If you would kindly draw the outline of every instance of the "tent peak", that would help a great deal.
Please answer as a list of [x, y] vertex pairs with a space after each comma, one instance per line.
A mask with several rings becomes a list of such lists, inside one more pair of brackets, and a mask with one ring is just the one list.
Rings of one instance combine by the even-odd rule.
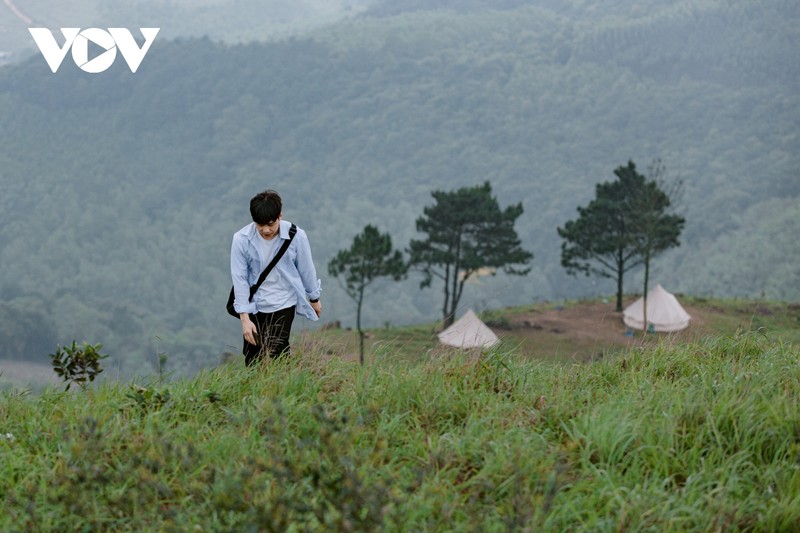
[[[655, 287], [647, 292], [647, 319], [648, 325], [652, 324], [655, 331], [668, 332], [681, 330], [688, 327], [690, 316], [677, 301], [676, 297], [657, 283]], [[641, 297], [623, 311], [623, 321], [629, 328], [640, 330], [645, 329], [644, 318], [644, 297]]]
[[468, 309], [463, 316], [437, 335], [441, 343], [451, 346], [462, 348], [489, 347], [499, 342], [498, 337], [480, 319], [472, 309]]

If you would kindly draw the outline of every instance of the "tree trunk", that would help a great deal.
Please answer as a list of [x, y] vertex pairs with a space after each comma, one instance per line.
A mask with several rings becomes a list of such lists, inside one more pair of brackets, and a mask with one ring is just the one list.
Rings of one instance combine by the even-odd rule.
[[454, 321], [453, 313], [450, 310], [450, 301], [449, 282], [447, 279], [445, 282], [445, 304], [443, 310], [443, 326], [445, 329], [451, 325]]
[[[445, 305], [444, 327], [445, 329], [454, 323], [454, 318], [458, 303], [458, 293], [457, 295], [458, 278], [460, 267], [461, 239], [461, 233], [459, 230], [455, 250], [455, 259], [453, 267], [452, 280], [452, 287], [448, 289], [450, 297], [450, 306]], [[445, 280], [445, 286], [449, 285], [450, 280], [449, 275], [449, 264], [448, 266], [448, 279]]]
[[644, 266], [645, 266], [644, 277], [643, 309], [643, 331], [645, 334], [648, 330], [647, 298], [649, 278], [649, 247], [645, 255]]
[[623, 286], [624, 264], [620, 253], [618, 260], [617, 292], [616, 303], [616, 312], [623, 312]]
[[463, 293], [463, 287], [467, 278], [466, 276], [457, 284], [454, 283], [453, 292], [453, 296], [451, 300], [452, 304], [449, 316], [450, 316], [450, 323], [451, 325], [454, 321], [460, 299]]
[[363, 283], [360, 289], [359, 294], [357, 309], [357, 329], [359, 337], [359, 361], [362, 366], [364, 363], [364, 333], [361, 326], [361, 315], [363, 299], [364, 292], [364, 288]]
[[443, 317], [444, 328], [447, 328], [453, 321], [452, 317], [449, 313], [450, 295], [450, 266], [448, 263], [445, 268], [444, 289]]
[[443, 329], [446, 329], [453, 325], [453, 322], [455, 322], [455, 317], [454, 317], [452, 312], [449, 312], [445, 311], [444, 316], [444, 320], [442, 325]]

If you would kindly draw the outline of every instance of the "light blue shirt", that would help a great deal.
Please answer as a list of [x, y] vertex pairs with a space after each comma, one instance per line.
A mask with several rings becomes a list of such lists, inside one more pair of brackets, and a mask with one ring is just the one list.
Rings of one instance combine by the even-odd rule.
[[[265, 286], [270, 282], [269, 278], [261, 286], [254, 296], [252, 302], [248, 302], [250, 287], [256, 283], [262, 271], [272, 261], [272, 256], [264, 257], [262, 239], [254, 223], [250, 223], [234, 234], [231, 249], [231, 273], [235, 295], [234, 309], [239, 313], [273, 312], [272, 303], [268, 301], [269, 292]], [[297, 298], [296, 313], [313, 321], [319, 320], [308, 300], [320, 298], [321, 282], [317, 277], [306, 232], [298, 227], [296, 234], [285, 254], [274, 268], [278, 275], [274, 277], [281, 286], [281, 290], [293, 291]], [[279, 239], [289, 239], [290, 222], [281, 219]]]
[[[261, 286], [258, 296], [257, 307], [260, 312], [273, 313], [296, 305], [298, 301], [296, 292], [289, 281], [284, 277], [279, 269], [273, 268], [270, 272]], [[270, 260], [278, 253], [284, 242], [281, 238], [274, 238], [267, 240], [260, 236], [256, 241], [260, 247], [261, 256]], [[260, 294], [262, 289], [265, 292]]]

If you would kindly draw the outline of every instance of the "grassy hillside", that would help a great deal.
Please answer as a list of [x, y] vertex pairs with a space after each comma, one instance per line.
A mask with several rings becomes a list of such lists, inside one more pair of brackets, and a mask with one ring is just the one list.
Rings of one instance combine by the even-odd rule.
[[796, 531], [800, 526], [800, 410], [800, 359], [797, 349], [750, 332], [671, 347], [633, 349], [591, 365], [563, 366], [525, 360], [500, 350], [476, 359], [450, 353], [432, 354], [412, 364], [385, 356], [364, 367], [312, 352], [300, 352], [291, 364], [275, 364], [250, 372], [226, 366], [188, 380], [107, 385], [84, 393], [49, 390], [37, 397], [0, 394], [0, 493], [4, 502], [0, 530], [60, 531], [85, 528], [121, 531], [164, 530], [247, 530], [282, 531], [291, 526], [310, 530], [473, 531], [657, 530], [662, 531]]

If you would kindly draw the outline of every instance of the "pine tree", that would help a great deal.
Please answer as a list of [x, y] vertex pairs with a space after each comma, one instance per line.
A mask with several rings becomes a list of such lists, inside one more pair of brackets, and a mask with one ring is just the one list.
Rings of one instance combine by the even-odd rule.
[[666, 213], [670, 203], [668, 195], [662, 191], [654, 180], [649, 181], [637, 171], [633, 161], [629, 161], [627, 166], [621, 166], [614, 170], [617, 180], [601, 183], [596, 186], [596, 198], [585, 207], [578, 207], [579, 218], [568, 222], [556, 231], [563, 240], [561, 264], [571, 276], [583, 272], [617, 280], [616, 311], [622, 311], [623, 284], [624, 273], [639, 265], [646, 264], [649, 274], [649, 262], [652, 257], [669, 248], [679, 246], [678, 238], [685, 223], [683, 217]]
[[533, 254], [523, 249], [514, 227], [515, 222], [524, 211], [521, 203], [501, 209], [496, 198], [491, 195], [491, 184], [487, 181], [483, 185], [462, 188], [451, 192], [439, 191], [431, 192], [436, 204], [424, 208], [424, 214], [416, 222], [417, 231], [426, 233], [428, 238], [424, 240], [411, 240], [410, 245], [410, 266], [415, 267], [424, 275], [421, 288], [430, 286], [435, 276], [444, 282], [443, 320], [445, 328], [452, 324], [467, 279], [483, 268], [503, 269], [507, 274], [524, 275], [531, 269], [515, 269], [511, 265], [524, 265], [533, 259]]
[[390, 277], [397, 281], [405, 277], [408, 268], [399, 249], [392, 252], [392, 243], [390, 234], [381, 234], [377, 228], [371, 225], [367, 225], [361, 234], [357, 235], [349, 249], [339, 251], [335, 257], [329, 262], [328, 268], [329, 274], [335, 277], [344, 276], [345, 292], [357, 303], [357, 329], [359, 336], [359, 363], [364, 364], [364, 334], [361, 323], [363, 302], [367, 287], [379, 277]]

